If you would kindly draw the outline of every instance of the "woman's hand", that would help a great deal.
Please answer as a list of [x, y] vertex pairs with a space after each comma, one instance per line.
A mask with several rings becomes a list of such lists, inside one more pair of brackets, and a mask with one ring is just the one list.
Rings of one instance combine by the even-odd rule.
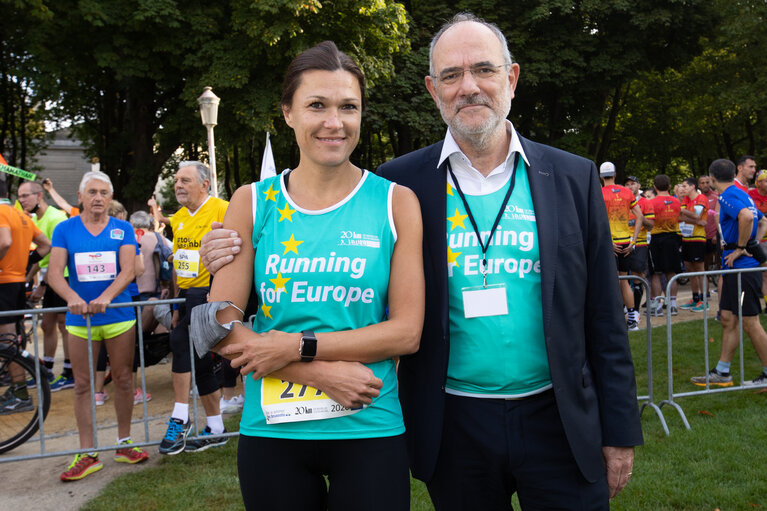
[[76, 297], [69, 300], [67, 304], [70, 313], [76, 315], [80, 315], [84, 316], [89, 313], [88, 305], [79, 295], [75, 295]]
[[[292, 362], [300, 361], [299, 347], [301, 334], [291, 334], [274, 330], [265, 333], [248, 335], [228, 344], [219, 351], [220, 355], [231, 357], [231, 367], [239, 368], [242, 375], [253, 372], [253, 379], [259, 379], [283, 368]], [[234, 328], [245, 328], [240, 325]]]
[[88, 306], [88, 312], [92, 314], [104, 313], [107, 306], [112, 302], [108, 298], [104, 298], [103, 294], [97, 297], [90, 302]]
[[383, 385], [382, 380], [376, 377], [371, 369], [361, 363], [341, 361], [327, 362], [320, 362], [327, 365], [328, 369], [322, 372], [318, 388], [324, 392], [336, 402], [347, 408], [355, 408], [372, 403], [373, 399], [378, 396]]

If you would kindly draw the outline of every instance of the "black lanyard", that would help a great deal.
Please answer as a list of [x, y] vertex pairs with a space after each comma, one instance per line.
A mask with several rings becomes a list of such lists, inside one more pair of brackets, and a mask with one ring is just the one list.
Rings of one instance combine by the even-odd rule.
[[483, 243], [476, 221], [458, 181], [452, 169], [449, 159], [446, 161], [447, 165], [447, 169], [450, 174], [456, 189], [465, 207], [467, 214], [475, 232], [478, 242], [482, 250], [482, 259], [480, 269], [483, 276], [483, 284], [486, 288], [487, 263], [486, 254], [495, 231], [499, 224], [509, 200], [515, 186], [516, 173], [520, 155], [518, 151], [515, 155], [511, 179], [509, 186], [486, 243]]

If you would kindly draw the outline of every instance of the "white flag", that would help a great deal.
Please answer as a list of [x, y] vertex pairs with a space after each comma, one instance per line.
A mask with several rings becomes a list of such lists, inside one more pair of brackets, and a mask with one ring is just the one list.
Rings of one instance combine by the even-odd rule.
[[270, 135], [268, 131], [266, 134], [266, 146], [262, 157], [260, 179], [262, 181], [267, 178], [272, 177], [276, 175], [276, 168], [275, 164], [271, 145], [270, 140]]

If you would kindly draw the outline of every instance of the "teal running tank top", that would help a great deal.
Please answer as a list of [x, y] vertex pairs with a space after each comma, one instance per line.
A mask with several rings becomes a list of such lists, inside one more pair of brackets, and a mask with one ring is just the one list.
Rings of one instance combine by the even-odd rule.
[[[253, 184], [253, 208], [254, 282], [260, 305], [252, 328], [258, 333], [272, 329], [289, 332], [312, 330], [316, 333], [357, 329], [385, 320], [391, 257], [396, 239], [392, 209], [392, 195], [395, 184], [363, 170], [362, 177], [354, 190], [337, 204], [323, 210], [309, 211], [296, 205], [285, 191], [284, 174]], [[380, 394], [370, 405], [358, 410], [348, 410], [317, 389], [272, 378], [246, 378], [246, 400], [239, 430], [245, 435], [293, 439], [348, 439], [393, 436], [405, 432], [398, 396], [395, 363], [390, 359], [366, 365], [384, 382]]]

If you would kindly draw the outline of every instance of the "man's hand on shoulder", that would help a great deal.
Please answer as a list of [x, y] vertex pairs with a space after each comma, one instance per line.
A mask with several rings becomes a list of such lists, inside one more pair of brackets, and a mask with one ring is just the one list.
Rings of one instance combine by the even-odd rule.
[[213, 275], [221, 268], [232, 261], [235, 254], [239, 253], [242, 240], [236, 231], [222, 228], [224, 224], [214, 221], [211, 225], [211, 230], [203, 236], [200, 247], [199, 252], [202, 262], [206, 269]]
[[607, 481], [609, 488], [609, 498], [611, 499], [618, 495], [628, 482], [632, 474], [634, 455], [634, 447], [620, 447], [604, 446], [602, 449], [606, 469]]

